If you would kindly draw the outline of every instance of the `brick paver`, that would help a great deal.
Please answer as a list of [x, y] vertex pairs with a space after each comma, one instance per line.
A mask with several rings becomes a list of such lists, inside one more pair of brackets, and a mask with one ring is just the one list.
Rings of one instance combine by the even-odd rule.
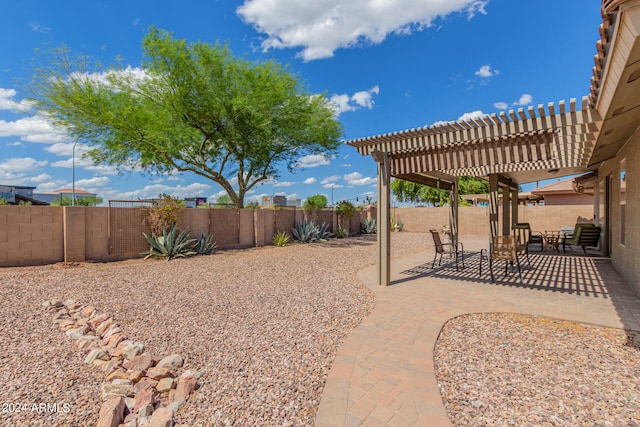
[[429, 251], [392, 261], [392, 286], [377, 287], [375, 265], [358, 272], [358, 278], [376, 294], [376, 305], [371, 314], [356, 328], [339, 349], [327, 381], [315, 422], [317, 427], [368, 426], [451, 426], [442, 402], [434, 371], [433, 349], [440, 330], [447, 320], [466, 313], [489, 312], [508, 312], [547, 316], [605, 326], [640, 331], [640, 299], [627, 283], [616, 273], [608, 260], [594, 257], [531, 255], [532, 268], [524, 267], [522, 284], [516, 273], [505, 277], [502, 264], [494, 269], [497, 283], [492, 283], [488, 274], [488, 265], [483, 265], [483, 277], [479, 276], [479, 252], [487, 239], [465, 239], [465, 248], [472, 250], [465, 259], [467, 268], [458, 272], [448, 264], [433, 270], [429, 267], [434, 252]]

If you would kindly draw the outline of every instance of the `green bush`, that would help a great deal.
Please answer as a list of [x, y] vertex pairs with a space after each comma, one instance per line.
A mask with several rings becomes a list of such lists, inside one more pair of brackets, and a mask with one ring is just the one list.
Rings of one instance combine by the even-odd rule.
[[338, 227], [338, 228], [336, 231], [336, 238], [342, 238], [346, 237], [346, 232], [342, 227]]

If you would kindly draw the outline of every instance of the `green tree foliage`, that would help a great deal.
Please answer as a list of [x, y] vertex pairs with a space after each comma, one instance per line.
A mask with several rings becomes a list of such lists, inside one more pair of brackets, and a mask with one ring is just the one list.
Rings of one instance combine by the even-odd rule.
[[[399, 179], [394, 179], [391, 184], [391, 190], [394, 195], [400, 202], [419, 203], [428, 203], [434, 206], [442, 206], [449, 203], [449, 191], [435, 188]], [[485, 194], [489, 192], [489, 186], [488, 182], [474, 177], [464, 176], [459, 178], [459, 195], [472, 194]]]
[[[96, 206], [102, 203], [103, 199], [97, 196], [84, 196], [82, 197], [76, 197], [75, 206]], [[72, 198], [67, 196], [58, 197], [51, 202], [50, 205], [55, 206], [72, 206]]]
[[230, 198], [228, 194], [227, 194], [219, 196], [216, 200], [216, 203], [219, 204], [232, 204], [231, 198]]
[[[235, 57], [226, 45], [181, 41], [162, 29], [151, 28], [143, 43], [143, 72], [137, 72], [116, 63], [105, 73], [85, 57], [72, 58], [68, 51], [61, 49], [54, 52], [47, 66], [37, 69], [29, 90], [36, 107], [48, 114], [57, 124], [66, 128], [71, 135], [91, 147], [87, 154], [95, 163], [113, 165], [124, 171], [140, 168], [148, 172], [165, 173], [189, 171], [211, 180], [222, 186], [234, 204], [243, 208], [245, 194], [258, 183], [278, 178], [278, 165], [286, 165], [291, 171], [297, 167], [296, 162], [302, 155], [332, 153], [337, 149], [343, 131], [325, 95], [311, 94], [288, 69], [272, 61], [257, 63]], [[237, 178], [237, 189], [232, 186], [232, 178]]]
[[304, 202], [302, 206], [303, 210], [316, 210], [327, 207], [327, 196], [320, 194], [316, 194], [308, 197]]

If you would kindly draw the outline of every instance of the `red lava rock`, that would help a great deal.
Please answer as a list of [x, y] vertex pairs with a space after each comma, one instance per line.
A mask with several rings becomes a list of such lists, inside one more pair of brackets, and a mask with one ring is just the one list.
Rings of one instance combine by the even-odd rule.
[[116, 427], [120, 425], [124, 419], [125, 403], [123, 397], [115, 397], [107, 400], [103, 403], [100, 409], [98, 421], [96, 427]]

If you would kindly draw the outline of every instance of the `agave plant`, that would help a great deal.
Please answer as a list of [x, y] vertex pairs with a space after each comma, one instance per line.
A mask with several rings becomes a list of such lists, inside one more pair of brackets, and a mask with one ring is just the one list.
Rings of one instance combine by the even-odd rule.
[[361, 230], [363, 234], [375, 234], [376, 232], [376, 223], [375, 219], [371, 218], [367, 218], [362, 222], [361, 226]]
[[197, 239], [189, 239], [190, 231], [186, 230], [178, 234], [176, 224], [173, 224], [169, 231], [163, 227], [161, 236], [149, 236], [143, 232], [144, 236], [150, 245], [150, 250], [140, 253], [146, 255], [145, 259], [152, 257], [155, 258], [163, 258], [167, 260], [180, 257], [186, 257], [196, 255], [195, 247]]
[[289, 242], [290, 238], [290, 236], [286, 233], [281, 231], [274, 234], [272, 240], [275, 246], [284, 247]]
[[207, 234], [203, 233], [197, 241], [195, 245], [195, 249], [198, 254], [203, 255], [208, 255], [214, 252], [217, 247], [217, 243], [213, 241], [213, 234]]
[[311, 243], [317, 241], [318, 233], [318, 228], [316, 224], [312, 221], [306, 222], [308, 221], [301, 220], [296, 223], [295, 227], [291, 229], [292, 234], [294, 238], [302, 243]]
[[312, 221], [308, 222], [303, 220], [296, 223], [296, 227], [291, 229], [293, 238], [303, 243], [312, 243], [320, 241], [325, 241], [333, 235], [328, 230], [329, 226], [327, 223], [317, 224]]
[[316, 226], [317, 228], [317, 237], [316, 241], [325, 241], [334, 235], [332, 233], [328, 231], [329, 226], [327, 223], [323, 223]]

